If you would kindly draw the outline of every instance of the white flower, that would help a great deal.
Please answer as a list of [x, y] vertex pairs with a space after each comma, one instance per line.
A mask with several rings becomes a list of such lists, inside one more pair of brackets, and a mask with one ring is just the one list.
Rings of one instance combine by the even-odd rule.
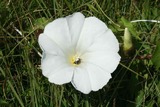
[[39, 37], [39, 42], [40, 46], [43, 51], [43, 56], [41, 62], [41, 66], [43, 75], [46, 76], [51, 83], [59, 84], [63, 84], [71, 82], [75, 88], [83, 93], [88, 94], [91, 90], [96, 91], [102, 88], [109, 81], [111, 77], [111, 73], [115, 70], [119, 63], [120, 57], [118, 53], [119, 49], [119, 44], [115, 36], [110, 29], [108, 29], [106, 25], [102, 21], [95, 17], [89, 17], [85, 18], [84, 15], [78, 12], [66, 17], [57, 19], [47, 25], [46, 26], [43, 33]]

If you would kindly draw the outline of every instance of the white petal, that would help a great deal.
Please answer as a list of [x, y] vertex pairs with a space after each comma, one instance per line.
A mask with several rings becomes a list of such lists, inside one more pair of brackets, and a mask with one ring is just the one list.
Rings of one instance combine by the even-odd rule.
[[60, 56], [50, 55], [52, 54], [43, 53], [43, 56], [41, 62], [42, 74], [47, 77], [50, 77], [48, 76], [55, 73], [57, 68], [61, 67], [63, 65], [67, 64], [67, 62], [65, 58]]
[[80, 37], [78, 41], [77, 48], [76, 50], [80, 52], [81, 53], [83, 53], [90, 45], [94, 43], [94, 41], [98, 35], [99, 35], [104, 32], [108, 29], [106, 25], [100, 20], [95, 17], [89, 17], [87, 18], [86, 18], [84, 23], [83, 26]]
[[50, 39], [50, 38], [43, 34], [40, 34], [38, 40], [39, 44], [44, 52], [55, 55], [59, 55], [64, 56], [64, 53], [62, 51], [55, 42]]
[[110, 79], [111, 78], [111, 74], [106, 72], [106, 71], [103, 70], [105, 69], [102, 69], [98, 66], [91, 64], [87, 64], [86, 68], [87, 66], [87, 70], [89, 74], [91, 85], [93, 91], [96, 91], [100, 89], [107, 84], [107, 83]]
[[67, 22], [66, 18], [60, 18], [58, 19], [57, 19], [50, 23], [46, 25], [45, 29], [44, 30], [44, 34], [46, 35], [53, 41], [62, 49], [63, 49], [64, 52], [67, 53], [69, 48], [70, 48], [71, 44], [71, 37], [69, 33], [68, 23]]
[[49, 75], [49, 81], [52, 83], [59, 84], [59, 85], [71, 82], [72, 76], [73, 78], [73, 74], [74, 68], [72, 67], [70, 67], [66, 65], [63, 65], [61, 66], [57, 69], [54, 71], [56, 72], [51, 75]]
[[94, 43], [88, 47], [87, 51], [91, 52], [92, 51], [106, 51], [104, 50], [109, 51], [118, 52], [119, 50], [119, 45], [118, 41], [115, 36], [109, 28], [108, 30], [98, 36], [97, 37], [94, 41]]
[[74, 87], [78, 90], [85, 94], [88, 94], [91, 90], [91, 85], [88, 72], [85, 68], [81, 67], [77, 67], [77, 69], [76, 67], [73, 75], [72, 81], [71, 81]]
[[106, 71], [106, 72], [111, 73], [116, 69], [119, 63], [120, 59], [120, 58], [119, 54], [115, 52], [105, 51], [97, 51], [95, 52], [85, 53], [82, 57], [84, 63], [90, 63], [96, 65], [94, 66], [98, 66]]
[[78, 40], [83, 26], [85, 18], [83, 14], [79, 12], [78, 12], [76, 13], [75, 13], [72, 15], [66, 17], [68, 23], [69, 31], [70, 31], [71, 39], [73, 46], [76, 46]]

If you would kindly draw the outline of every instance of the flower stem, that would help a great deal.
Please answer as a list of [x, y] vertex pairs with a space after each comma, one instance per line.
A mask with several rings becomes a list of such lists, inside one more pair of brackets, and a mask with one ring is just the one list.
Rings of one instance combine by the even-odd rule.
[[146, 78], [144, 77], [133, 70], [121, 63], [119, 64], [133, 73], [143, 78]]

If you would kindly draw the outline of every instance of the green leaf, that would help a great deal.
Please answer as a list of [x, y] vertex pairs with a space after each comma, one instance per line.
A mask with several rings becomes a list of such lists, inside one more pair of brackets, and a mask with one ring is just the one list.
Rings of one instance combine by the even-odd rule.
[[152, 59], [151, 59], [157, 70], [158, 69], [160, 68], [160, 41], [158, 41], [156, 45], [156, 48], [154, 54], [153, 52], [153, 56]]
[[113, 24], [109, 24], [107, 25], [109, 29], [110, 28], [112, 31], [113, 32], [117, 32], [115, 33], [119, 32], [124, 31], [124, 29], [116, 26]]
[[121, 20], [123, 24], [125, 27], [126, 28], [128, 28], [129, 32], [134, 36], [132, 37], [136, 37], [135, 38], [140, 40], [139, 36], [134, 27], [132, 23], [123, 17], [122, 16]]
[[143, 102], [144, 94], [143, 90], [140, 90], [136, 99], [136, 107], [140, 107], [141, 106]]
[[45, 29], [43, 28], [47, 25], [45, 24], [48, 24], [50, 20], [48, 20], [44, 17], [36, 19], [33, 23], [34, 27], [38, 27], [40, 29]]
[[0, 103], [1, 107], [3, 105], [8, 105], [9, 104], [6, 100], [0, 99]]
[[154, 100], [150, 100], [146, 105], [146, 107], [153, 107], [154, 103], [155, 103]]
[[87, 4], [87, 5], [91, 11], [96, 12], [94, 13], [99, 13], [99, 12], [93, 5]]

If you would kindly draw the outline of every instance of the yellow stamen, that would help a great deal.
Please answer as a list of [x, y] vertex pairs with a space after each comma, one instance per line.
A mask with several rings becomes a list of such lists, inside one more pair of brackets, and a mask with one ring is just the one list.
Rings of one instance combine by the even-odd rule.
[[75, 66], [79, 65], [80, 63], [81, 65], [81, 60], [79, 56], [77, 55], [75, 55], [71, 57], [70, 60], [71, 64]]

